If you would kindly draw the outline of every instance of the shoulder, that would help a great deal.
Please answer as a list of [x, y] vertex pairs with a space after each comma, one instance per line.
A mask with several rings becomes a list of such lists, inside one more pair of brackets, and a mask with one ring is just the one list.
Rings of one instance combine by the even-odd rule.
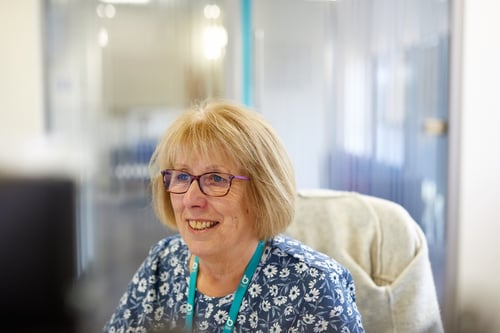
[[256, 280], [249, 288], [249, 296], [252, 301], [260, 300], [260, 305], [254, 306], [265, 312], [279, 307], [282, 314], [291, 321], [297, 320], [298, 324], [308, 332], [333, 331], [340, 331], [340, 327], [347, 326], [355, 331], [362, 331], [360, 317], [355, 301], [354, 283], [351, 274], [347, 269], [332, 258], [307, 246], [300, 242], [287, 236], [279, 235], [268, 241], [260, 272]]
[[348, 273], [347, 269], [332, 258], [325, 254], [315, 250], [299, 241], [286, 235], [279, 235], [270, 240], [270, 251], [275, 255], [282, 258], [289, 257], [289, 263], [298, 264], [302, 264], [325, 273], [335, 272], [341, 274]]
[[287, 236], [280, 235], [275, 237], [268, 242], [262, 264], [262, 274], [263, 283], [270, 283], [278, 281], [285, 284], [289, 283], [293, 284], [299, 281], [304, 285], [306, 289], [313, 285], [324, 293], [343, 293], [351, 298], [355, 298], [354, 282], [351, 273], [334, 259], [309, 247], [301, 242]]
[[[111, 332], [113, 328], [116, 332], [127, 327], [135, 327], [144, 329], [153, 325], [156, 315], [161, 312], [167, 313], [173, 318], [173, 313], [179, 313], [182, 302], [169, 304], [168, 299], [175, 299], [179, 290], [185, 290], [187, 271], [187, 260], [189, 252], [185, 243], [177, 234], [161, 240], [151, 247], [148, 255], [134, 275], [120, 301], [116, 311], [106, 326], [106, 332]], [[156, 309], [156, 304], [166, 304], [161, 310]], [[177, 289], [172, 286], [178, 285]]]
[[180, 270], [188, 260], [189, 256], [189, 251], [186, 244], [179, 235], [173, 235], [159, 241], [151, 247], [147, 256], [136, 274], [151, 275], [157, 275], [166, 270], [170, 270], [175, 269]]
[[149, 254], [150, 257], [159, 257], [176, 256], [184, 253], [188, 251], [185, 243], [182, 239], [179, 234], [176, 234], [165, 238], [161, 240], [151, 247]]

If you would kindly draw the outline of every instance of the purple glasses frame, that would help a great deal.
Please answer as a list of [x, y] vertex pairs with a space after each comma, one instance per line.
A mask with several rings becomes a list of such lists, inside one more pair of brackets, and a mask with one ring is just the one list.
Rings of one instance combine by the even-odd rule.
[[[161, 171], [162, 179], [166, 191], [171, 193], [178, 194], [183, 194], [187, 192], [191, 186], [194, 180], [197, 180], [198, 186], [202, 193], [208, 196], [218, 197], [222, 197], [228, 194], [232, 185], [233, 179], [244, 180], [249, 180], [252, 178], [245, 176], [237, 175], [233, 175], [228, 173], [218, 172], [208, 172], [198, 175], [193, 175], [187, 172], [182, 170], [170, 169], [166, 169]], [[212, 174], [227, 176], [229, 180], [225, 193], [216, 194], [212, 194], [206, 193], [200, 180], [203, 176]], [[189, 183], [186, 187], [186, 191], [173, 191], [169, 190], [171, 176], [169, 180], [166, 177], [173, 172], [179, 172], [183, 174], [188, 175], [190, 179]]]

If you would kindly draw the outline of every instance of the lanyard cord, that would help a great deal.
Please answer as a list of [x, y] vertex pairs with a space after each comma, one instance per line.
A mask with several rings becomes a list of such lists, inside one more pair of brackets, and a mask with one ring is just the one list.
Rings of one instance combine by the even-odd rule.
[[[243, 276], [235, 293], [234, 299], [230, 309], [228, 318], [224, 327], [223, 333], [227, 333], [232, 332], [235, 322], [238, 313], [245, 294], [248, 288], [251, 279], [255, 272], [258, 265], [264, 249], [264, 242], [260, 241], [251, 259], [246, 268]], [[191, 269], [188, 293], [188, 301], [185, 322], [185, 330], [192, 333], [194, 316], [194, 303], [197, 278], [199, 266], [199, 260], [197, 256], [195, 256]]]

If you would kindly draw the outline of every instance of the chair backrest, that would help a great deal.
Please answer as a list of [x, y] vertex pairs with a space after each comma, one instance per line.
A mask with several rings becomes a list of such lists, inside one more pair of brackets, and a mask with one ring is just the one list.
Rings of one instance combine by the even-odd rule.
[[372, 333], [405, 332], [444, 332], [429, 257], [426, 239], [420, 227], [400, 205], [390, 201], [357, 193], [318, 189], [302, 191], [298, 194], [295, 220], [286, 233], [313, 248], [330, 256], [350, 270], [356, 285], [356, 302], [363, 317], [363, 323], [366, 331]]

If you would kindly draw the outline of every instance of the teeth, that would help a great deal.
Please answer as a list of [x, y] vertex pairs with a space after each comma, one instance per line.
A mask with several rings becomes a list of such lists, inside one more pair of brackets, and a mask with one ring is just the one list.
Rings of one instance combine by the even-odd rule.
[[201, 230], [206, 229], [212, 227], [217, 224], [217, 222], [209, 221], [205, 221], [189, 220], [189, 223], [190, 227], [196, 230]]

